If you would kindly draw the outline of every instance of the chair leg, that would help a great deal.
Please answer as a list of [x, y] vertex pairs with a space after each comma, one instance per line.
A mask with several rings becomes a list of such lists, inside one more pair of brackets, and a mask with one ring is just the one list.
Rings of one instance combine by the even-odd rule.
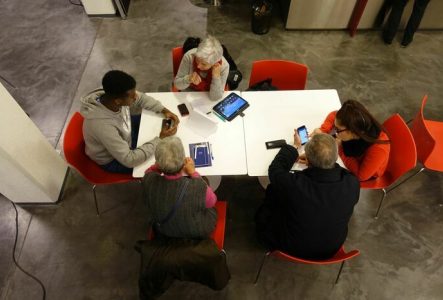
[[420, 173], [424, 170], [426, 169], [423, 166], [421, 169], [416, 172], [399, 183], [390, 189], [389, 190], [388, 192], [390, 192], [398, 187], [407, 181]]
[[383, 201], [387, 194], [388, 193], [392, 191], [410, 179], [415, 176], [422, 172], [425, 168], [423, 166], [421, 169], [416, 172], [399, 183], [390, 189], [389, 190], [385, 189], [383, 189], [383, 192], [384, 194], [379, 204], [379, 206], [377, 210], [376, 214], [374, 218], [377, 219], [378, 219], [378, 214], [381, 207]]
[[335, 284], [337, 284], [339, 280], [339, 278], [341, 274], [345, 261], [344, 260], [341, 264], [338, 274], [336, 278]]
[[255, 279], [254, 284], [256, 284], [258, 280], [261, 273], [261, 271], [267, 257], [270, 253], [271, 252], [265, 252], [264, 256], [263, 257], [262, 261], [257, 274]]
[[96, 185], [93, 185], [92, 189], [93, 191], [94, 201], [96, 210], [97, 216], [100, 216], [98, 205], [96, 194]]
[[384, 199], [385, 199], [386, 195], [387, 194], [386, 189], [382, 189], [383, 193], [383, 195], [381, 199], [377, 210], [374, 219], [378, 219], [378, 215]]

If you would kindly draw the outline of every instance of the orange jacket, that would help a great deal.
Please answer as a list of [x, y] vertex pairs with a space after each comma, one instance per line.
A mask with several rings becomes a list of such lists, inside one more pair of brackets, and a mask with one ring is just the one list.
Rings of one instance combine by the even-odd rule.
[[[362, 156], [358, 157], [349, 157], [344, 154], [342, 147], [339, 147], [339, 155], [347, 169], [359, 178], [360, 181], [368, 180], [372, 178], [381, 176], [385, 172], [389, 158], [390, 144], [383, 144], [375, 143], [368, 147], [368, 148]], [[330, 112], [320, 128], [322, 132], [329, 133], [334, 127], [335, 118], [337, 111]], [[382, 140], [389, 140], [389, 139], [386, 133], [382, 131], [377, 139]]]

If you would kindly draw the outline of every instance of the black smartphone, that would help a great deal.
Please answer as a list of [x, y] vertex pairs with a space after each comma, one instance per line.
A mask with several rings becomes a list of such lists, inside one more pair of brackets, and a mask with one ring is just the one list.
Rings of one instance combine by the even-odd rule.
[[299, 126], [301, 127], [297, 128], [298, 135], [299, 135], [301, 140], [301, 144], [303, 145], [307, 143], [309, 139], [308, 132], [306, 126]]
[[265, 142], [266, 148], [269, 149], [280, 148], [285, 145], [286, 145], [286, 141], [283, 139], [279, 139], [281, 140], [277, 140]]
[[186, 104], [182, 103], [183, 104], [179, 104], [177, 107], [181, 115], [181, 116], [185, 116], [189, 115], [189, 111], [187, 107], [186, 108]]
[[162, 122], [162, 127], [166, 128], [167, 129], [171, 128], [173, 123], [172, 119], [163, 119]]

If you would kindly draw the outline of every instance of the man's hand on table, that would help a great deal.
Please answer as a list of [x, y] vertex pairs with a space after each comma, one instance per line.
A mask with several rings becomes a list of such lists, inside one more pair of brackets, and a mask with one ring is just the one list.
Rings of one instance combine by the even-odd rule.
[[173, 121], [173, 124], [170, 129], [174, 129], [176, 130], [180, 121], [177, 115], [176, 115], [170, 111], [166, 108], [165, 108], [160, 112], [162, 112], [165, 117], [165, 118], [170, 119]]

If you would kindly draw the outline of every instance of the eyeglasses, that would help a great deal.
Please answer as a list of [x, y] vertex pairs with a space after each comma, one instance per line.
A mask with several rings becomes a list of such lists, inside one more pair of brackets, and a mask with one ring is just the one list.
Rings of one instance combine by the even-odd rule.
[[338, 128], [334, 126], [334, 129], [337, 134], [338, 134], [344, 131], [345, 131], [349, 130], [345, 128], [343, 129], [338, 129]]

